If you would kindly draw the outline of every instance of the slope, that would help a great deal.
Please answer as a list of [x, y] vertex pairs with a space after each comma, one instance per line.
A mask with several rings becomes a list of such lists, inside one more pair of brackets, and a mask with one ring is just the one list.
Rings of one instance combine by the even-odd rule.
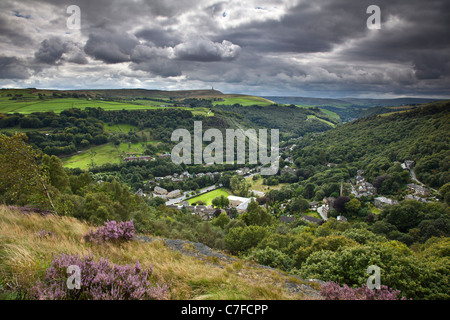
[[294, 157], [298, 167], [331, 163], [365, 170], [367, 179], [371, 180], [384, 173], [397, 161], [413, 160], [416, 164], [415, 171], [418, 179], [429, 186], [438, 188], [450, 181], [450, 102], [428, 104], [418, 108], [383, 116], [375, 115], [338, 126], [334, 129], [323, 134], [301, 141]]
[[153, 270], [158, 282], [168, 284], [170, 289], [170, 299], [221, 299], [225, 300], [238, 299], [291, 299], [314, 298], [317, 291], [299, 279], [284, 274], [276, 270], [252, 265], [236, 258], [212, 251], [204, 245], [189, 242], [137, 236], [136, 240], [118, 245], [92, 245], [81, 240], [91, 227], [87, 224], [70, 217], [44, 216], [30, 213], [25, 214], [16, 208], [0, 207], [0, 270], [2, 277], [0, 283], [0, 296], [4, 299], [26, 297], [21, 295], [41, 277], [53, 256], [62, 253], [84, 255], [92, 254], [95, 260], [105, 258], [116, 264], [135, 264], [137, 259], [144, 266], [153, 266]]

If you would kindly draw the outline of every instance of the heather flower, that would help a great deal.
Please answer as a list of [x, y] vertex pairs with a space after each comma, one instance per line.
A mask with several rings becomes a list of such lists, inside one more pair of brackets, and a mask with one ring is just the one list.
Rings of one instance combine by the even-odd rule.
[[36, 232], [36, 235], [40, 238], [45, 238], [53, 236], [54, 234], [53, 232], [45, 230], [46, 229], [43, 229]]
[[381, 286], [380, 289], [369, 289], [365, 284], [358, 288], [352, 288], [346, 285], [342, 287], [337, 283], [333, 282], [328, 282], [322, 286], [320, 292], [321, 296], [326, 300], [405, 300], [405, 298], [400, 298], [401, 291], [392, 289], [385, 286]]
[[[30, 297], [34, 299], [47, 300], [142, 300], [147, 299], [162, 300], [168, 298], [168, 286], [155, 283], [153, 277], [153, 268], [142, 268], [138, 260], [135, 265], [116, 265], [103, 258], [98, 261], [94, 261], [92, 255], [81, 257], [74, 255], [63, 254], [54, 258], [42, 281], [38, 281], [29, 291]], [[67, 279], [71, 275], [67, 274], [67, 268], [71, 265], [77, 265], [80, 269], [81, 273], [80, 282], [80, 289], [69, 289], [67, 285]]]
[[103, 227], [98, 228], [96, 231], [91, 230], [83, 237], [87, 242], [91, 242], [99, 244], [106, 242], [115, 242], [128, 241], [133, 239], [135, 231], [133, 220], [117, 222], [113, 220], [111, 221], [108, 220]]

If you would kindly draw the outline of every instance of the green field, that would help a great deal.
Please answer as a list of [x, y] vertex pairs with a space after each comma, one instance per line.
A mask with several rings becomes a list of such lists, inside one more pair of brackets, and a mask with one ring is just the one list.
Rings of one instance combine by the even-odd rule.
[[156, 109], [161, 108], [159, 103], [153, 102], [153, 105], [145, 105], [122, 102], [91, 100], [72, 98], [63, 98], [47, 100], [32, 99], [16, 100], [9, 100], [9, 98], [1, 97], [0, 100], [0, 112], [5, 113], [19, 113], [28, 114], [34, 112], [45, 112], [52, 111], [56, 113], [59, 113], [64, 110], [74, 108], [84, 109], [87, 107], [95, 108], [100, 107], [105, 110], [140, 109]]
[[[335, 120], [340, 120], [340, 116], [334, 112], [323, 108], [319, 108], [321, 112], [325, 113], [327, 115], [331, 118]], [[297, 105], [296, 106], [300, 108], [304, 108], [308, 109], [312, 107], [311, 106]]]
[[59, 113], [64, 110], [72, 108], [84, 109], [88, 107], [95, 108], [99, 107], [105, 110], [120, 110], [124, 109], [131, 110], [139, 110], [156, 109], [175, 108], [191, 111], [195, 115], [211, 116], [214, 114], [207, 108], [174, 107], [163, 107], [159, 106], [164, 104], [160, 102], [148, 101], [142, 104], [138, 103], [91, 100], [72, 98], [64, 98], [48, 100], [28, 99], [30, 100], [10, 100], [4, 97], [0, 97], [0, 113], [16, 113], [29, 114], [35, 112], [47, 112], [52, 111], [56, 113]]
[[335, 124], [332, 123], [323, 119], [316, 117], [318, 116], [312, 115], [307, 115], [307, 119], [309, 120], [313, 120], [313, 119], [321, 121], [333, 127], [335, 127]]
[[63, 166], [67, 168], [73, 168], [88, 169], [92, 164], [92, 159], [96, 167], [107, 163], [116, 164], [120, 163], [122, 157], [129, 156], [127, 155], [142, 154], [145, 150], [145, 144], [153, 144], [158, 142], [156, 141], [150, 141], [152, 142], [141, 143], [143, 142], [130, 144], [126, 143], [122, 143], [117, 147], [110, 143], [103, 145], [90, 148], [72, 156], [62, 158]]
[[259, 97], [255, 96], [237, 95], [226, 95], [226, 97], [222, 99], [225, 101], [214, 101], [213, 104], [216, 105], [227, 105], [240, 104], [243, 106], [257, 105], [262, 106], [266, 106], [274, 104], [272, 101]]
[[222, 189], [217, 189], [203, 194], [193, 198], [186, 200], [190, 203], [189, 204], [195, 203], [199, 201], [203, 201], [205, 205], [209, 206], [210, 205], [212, 204], [212, 200], [215, 198], [220, 196], [223, 195], [226, 197], [230, 196], [229, 195], [225, 190], [221, 188]]
[[282, 188], [284, 186], [289, 185], [286, 183], [280, 183], [277, 185], [268, 186], [263, 184], [263, 178], [260, 178], [256, 180], [253, 180], [253, 177], [250, 177], [246, 178], [246, 180], [251, 186], [250, 185], [250, 190], [254, 190], [264, 192], [268, 192], [271, 190], [278, 190]]
[[331, 118], [336, 120], [340, 120], [340, 116], [334, 112], [326, 109], [320, 108], [321, 111], [326, 114]]

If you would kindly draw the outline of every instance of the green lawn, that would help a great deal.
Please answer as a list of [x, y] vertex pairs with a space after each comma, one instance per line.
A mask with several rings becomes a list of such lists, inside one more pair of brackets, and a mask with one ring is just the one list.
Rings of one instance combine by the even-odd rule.
[[313, 217], [320, 219], [322, 219], [322, 218], [318, 212], [317, 211], [313, 211], [309, 210], [305, 212], [304, 211], [303, 215]]
[[223, 195], [226, 197], [230, 196], [229, 195], [225, 190], [221, 188], [222, 189], [217, 189], [203, 194], [193, 198], [186, 200], [191, 204], [199, 201], [203, 201], [205, 205], [209, 206], [210, 205], [212, 204], [212, 200], [215, 198], [220, 196]]
[[63, 166], [67, 168], [75, 168], [88, 169], [92, 163], [91, 158], [91, 152], [93, 155], [94, 166], [98, 166], [107, 163], [116, 164], [120, 163], [122, 156], [125, 156], [133, 154], [142, 154], [145, 150], [145, 144], [153, 144], [158, 142], [156, 140], [144, 143], [132, 143], [134, 144], [122, 143], [116, 147], [111, 143], [90, 148], [72, 156], [62, 158]]

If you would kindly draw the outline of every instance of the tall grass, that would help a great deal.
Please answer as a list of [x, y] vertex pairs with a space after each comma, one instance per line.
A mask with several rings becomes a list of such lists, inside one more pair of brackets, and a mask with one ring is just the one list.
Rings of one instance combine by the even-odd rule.
[[150, 243], [132, 241], [120, 244], [107, 244], [98, 245], [85, 242], [82, 237], [92, 228], [88, 224], [69, 217], [28, 215], [0, 205], [0, 299], [26, 297], [25, 293], [37, 280], [42, 279], [54, 256], [63, 253], [84, 256], [91, 254], [96, 259], [105, 258], [116, 264], [135, 264], [137, 259], [144, 266], [152, 266], [157, 283], [170, 285], [170, 299], [285, 299], [300, 298], [287, 292], [284, 288], [284, 282], [288, 278], [270, 270], [258, 269], [240, 261], [234, 264], [208, 259], [202, 260], [170, 250], [163, 241], [156, 240]]

